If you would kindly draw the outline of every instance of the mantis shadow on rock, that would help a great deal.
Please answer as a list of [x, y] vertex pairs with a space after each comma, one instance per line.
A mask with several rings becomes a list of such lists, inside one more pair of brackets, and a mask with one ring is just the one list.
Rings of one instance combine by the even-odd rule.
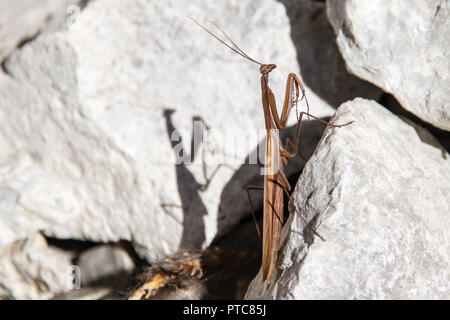
[[[208, 214], [207, 209], [200, 196], [199, 192], [205, 189], [205, 185], [198, 182], [194, 176], [186, 166], [182, 160], [179, 164], [175, 164], [178, 191], [182, 205], [160, 205], [163, 207], [177, 207], [182, 209], [183, 213], [183, 229], [180, 244], [180, 249], [200, 249], [205, 240], [205, 228], [203, 216]], [[166, 123], [166, 127], [168, 136], [175, 153], [177, 153], [175, 147], [182, 142], [182, 136], [178, 134], [179, 138], [176, 142], [171, 139], [173, 134], [177, 132], [172, 120], [172, 114], [176, 111], [171, 109], [166, 109], [163, 113]], [[183, 158], [190, 156], [193, 160], [197, 151], [191, 142], [191, 155], [183, 154]], [[194, 117], [193, 122], [199, 119]], [[175, 154], [176, 158], [180, 154]], [[181, 150], [184, 154], [185, 149]], [[191, 138], [194, 139], [194, 134]]]

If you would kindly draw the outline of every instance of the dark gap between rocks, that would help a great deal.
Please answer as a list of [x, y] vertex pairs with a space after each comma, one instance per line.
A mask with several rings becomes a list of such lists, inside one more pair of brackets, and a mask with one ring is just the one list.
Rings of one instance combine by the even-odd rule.
[[52, 237], [44, 236], [46, 239], [49, 246], [52, 246], [65, 251], [74, 251], [78, 254], [85, 250], [100, 244], [95, 242], [71, 239], [60, 239]]
[[369, 99], [377, 99], [381, 93], [376, 86], [371, 83], [352, 74], [347, 71], [345, 62], [337, 46], [335, 33], [326, 15], [326, 6], [325, 1], [312, 1], [278, 0], [285, 8], [290, 25], [290, 36], [295, 47], [296, 51], [298, 64], [300, 68], [300, 74], [305, 85], [313, 92], [322, 99], [329, 105], [335, 109], [345, 102], [353, 99], [357, 97], [361, 97]]
[[[18, 49], [22, 49], [26, 44], [34, 40], [41, 32], [40, 30], [34, 34], [30, 36], [25, 37], [19, 41], [17, 45], [16, 50]], [[47, 16], [45, 20], [47, 21], [49, 18], [49, 16]]]
[[[205, 250], [179, 252], [156, 263], [142, 272], [137, 278], [141, 282], [129, 291], [128, 295], [138, 297], [138, 299], [166, 300], [179, 299], [192, 299], [211, 300], [226, 299], [230, 300], [243, 299], [250, 283], [259, 270], [261, 259], [260, 241], [257, 235], [256, 229], [252, 217], [246, 217], [221, 237], [217, 239]], [[149, 284], [147, 292], [151, 292], [151, 296], [145, 297], [146, 289], [139, 293], [139, 288], [145, 288], [145, 284]], [[257, 214], [260, 227], [262, 226], [261, 209]], [[201, 273], [196, 272], [195, 265], [201, 265]]]
[[89, 3], [90, 2], [92, 1], [90, 0], [81, 0], [78, 5], [80, 6], [81, 10], [83, 10]]
[[[72, 239], [60, 239], [44, 235], [49, 246], [57, 248], [64, 251], [70, 251], [74, 252], [74, 257], [71, 262], [75, 265], [78, 265], [80, 255], [87, 250], [102, 245], [118, 246], [127, 252], [127, 253], [134, 263], [135, 267], [131, 273], [122, 271], [98, 279], [83, 286], [83, 290], [94, 290], [97, 288], [111, 288], [110, 293], [100, 299], [125, 299], [129, 293], [129, 289], [135, 285], [139, 280], [140, 275], [150, 266], [145, 260], [141, 259], [129, 241], [123, 240], [116, 242], [110, 242], [106, 243], [102, 242], [87, 241]], [[70, 292], [56, 296], [57, 299], [65, 299], [69, 296]]]
[[7, 58], [5, 58], [1, 63], [0, 65], [3, 72], [7, 75], [11, 77], [12, 76], [8, 70], [7, 70], [6, 66], [6, 62]]
[[384, 93], [378, 101], [382, 105], [396, 115], [404, 117], [421, 126], [429, 131], [439, 142], [445, 149], [446, 151], [450, 153], [450, 132], [445, 131], [441, 129], [437, 128], [430, 124], [422, 120], [413, 114], [402, 107], [392, 94]]
[[62, 239], [51, 237], [44, 235], [46, 239], [49, 246], [52, 246], [65, 251], [74, 251], [77, 253], [74, 255], [78, 256], [84, 251], [91, 248], [101, 245], [110, 245], [112, 246], [117, 245], [125, 250], [136, 265], [148, 264], [145, 260], [141, 259], [137, 253], [134, 249], [130, 241], [122, 240], [118, 242], [97, 242], [85, 240], [69, 239]]
[[[214, 300], [219, 299], [235, 299], [239, 300], [243, 299], [250, 283], [257, 274], [261, 264], [261, 253], [262, 243], [258, 236], [253, 217], [249, 216], [240, 221], [241, 222], [220, 238], [215, 240], [210, 247], [217, 247], [226, 252], [233, 252], [240, 253], [242, 258], [236, 259], [229, 263], [224, 262], [218, 270], [208, 278], [204, 283], [206, 290], [206, 294], [205, 298]], [[260, 230], [262, 230], [262, 209], [260, 208], [255, 213]]]

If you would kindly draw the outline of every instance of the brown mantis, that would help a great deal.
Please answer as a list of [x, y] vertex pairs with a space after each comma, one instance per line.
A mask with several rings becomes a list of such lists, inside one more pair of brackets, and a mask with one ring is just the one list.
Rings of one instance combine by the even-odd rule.
[[[291, 198], [289, 194], [291, 187], [285, 174], [283, 165], [287, 165], [288, 159], [295, 157], [298, 153], [306, 160], [300, 152], [298, 146], [302, 117], [306, 115], [332, 127], [340, 127], [348, 125], [354, 121], [339, 125], [329, 123], [309, 113], [309, 104], [305, 92], [305, 88], [296, 74], [292, 73], [288, 75], [282, 112], [279, 118], [273, 92], [269, 86], [269, 73], [276, 68], [276, 64], [264, 64], [250, 57], [234, 43], [228, 35], [216, 24], [212, 22], [224, 35], [231, 42], [231, 46], [210, 31], [194, 19], [189, 17], [198, 25], [223, 44], [244, 58], [260, 66], [262, 102], [267, 133], [264, 175], [263, 226], [262, 271], [264, 286], [264, 291], [275, 270], [280, 242], [283, 223], [283, 211], [284, 207], [283, 194], [287, 195], [290, 202]], [[280, 144], [279, 131], [286, 128], [289, 114], [292, 108], [297, 106], [301, 89], [302, 96], [300, 100], [304, 99], [307, 107], [307, 112], [301, 112], [297, 124], [296, 136], [293, 143], [288, 137], [285, 148]], [[259, 238], [261, 234], [255, 217], [253, 205], [249, 193], [249, 189], [262, 189], [255, 187], [248, 187], [247, 191]], [[294, 207], [301, 219], [318, 237], [324, 240], [309, 224]], [[288, 144], [293, 150], [288, 151]]]

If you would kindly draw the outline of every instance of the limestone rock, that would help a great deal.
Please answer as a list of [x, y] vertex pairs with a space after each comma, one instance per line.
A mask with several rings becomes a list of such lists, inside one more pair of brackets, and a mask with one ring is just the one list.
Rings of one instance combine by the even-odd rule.
[[72, 282], [76, 276], [72, 274], [71, 259], [71, 255], [54, 248], [48, 247], [46, 240], [41, 234], [35, 233], [26, 240], [19, 240], [0, 248], [0, 299], [47, 299], [52, 297], [58, 293], [67, 291], [74, 288], [75, 283]]
[[337, 36], [337, 43], [349, 70], [356, 75], [375, 84], [387, 92], [392, 93], [404, 108], [437, 127], [446, 130], [450, 130], [450, 60], [448, 56], [450, 49], [450, 38], [448, 34], [450, 27], [450, 5], [448, 0], [423, 0], [399, 1], [377, 0], [328, 0], [327, 5], [328, 16]]
[[[0, 2], [0, 61], [15, 49], [16, 46], [36, 35], [40, 31], [51, 28], [56, 20], [65, 20], [68, 13], [67, 19], [72, 19], [76, 18], [76, 6], [82, 1], [78, 0], [43, 0], [39, 1], [29, 0], [4, 0]], [[68, 25], [71, 22], [67, 21]]]
[[101, 245], [89, 249], [81, 253], [77, 263], [80, 269], [81, 275], [81, 282], [82, 286], [88, 285], [107, 278], [111, 278], [118, 275], [124, 276], [123, 275], [131, 272], [134, 268], [134, 262], [125, 250], [118, 246], [106, 245]]

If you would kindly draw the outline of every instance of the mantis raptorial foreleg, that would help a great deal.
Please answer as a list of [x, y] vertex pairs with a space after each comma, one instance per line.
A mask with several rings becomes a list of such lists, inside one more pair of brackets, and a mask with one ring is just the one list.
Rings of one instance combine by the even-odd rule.
[[[288, 137], [286, 140], [286, 149], [284, 148], [280, 148], [280, 152], [282, 156], [287, 158], [291, 158], [295, 157], [298, 152], [304, 160], [306, 160], [303, 155], [299, 152], [298, 147], [300, 133], [301, 127], [301, 123], [303, 115], [306, 115], [322, 123], [332, 127], [341, 127], [349, 125], [349, 124], [353, 123], [353, 121], [343, 124], [333, 124], [313, 115], [309, 113], [305, 112], [301, 112], [297, 123], [297, 129], [296, 136], [294, 142], [292, 142]], [[287, 146], [289, 145], [293, 148], [292, 152], [287, 151]]]
[[[297, 130], [294, 142], [289, 138], [286, 139], [285, 148], [280, 145], [280, 153], [283, 158], [283, 163], [286, 164], [287, 162], [285, 158], [292, 158], [299, 154], [303, 160], [307, 160], [298, 149], [298, 145], [302, 119], [303, 115], [306, 115], [332, 127], [342, 127], [351, 124], [353, 121], [340, 125], [332, 124], [309, 113], [309, 103], [306, 96], [304, 86], [295, 73], [291, 73], [288, 75], [285, 92], [285, 97], [281, 114], [281, 117], [278, 116], [275, 99], [271, 89], [269, 88], [268, 83], [265, 83], [269, 97], [268, 101], [273, 120], [276, 126], [279, 130], [285, 129], [287, 125], [287, 121], [291, 110], [298, 102], [300, 91], [302, 92], [302, 96], [299, 100], [305, 99], [308, 112], [301, 112], [297, 122]], [[292, 147], [293, 151], [289, 152], [287, 149], [288, 145]]]

